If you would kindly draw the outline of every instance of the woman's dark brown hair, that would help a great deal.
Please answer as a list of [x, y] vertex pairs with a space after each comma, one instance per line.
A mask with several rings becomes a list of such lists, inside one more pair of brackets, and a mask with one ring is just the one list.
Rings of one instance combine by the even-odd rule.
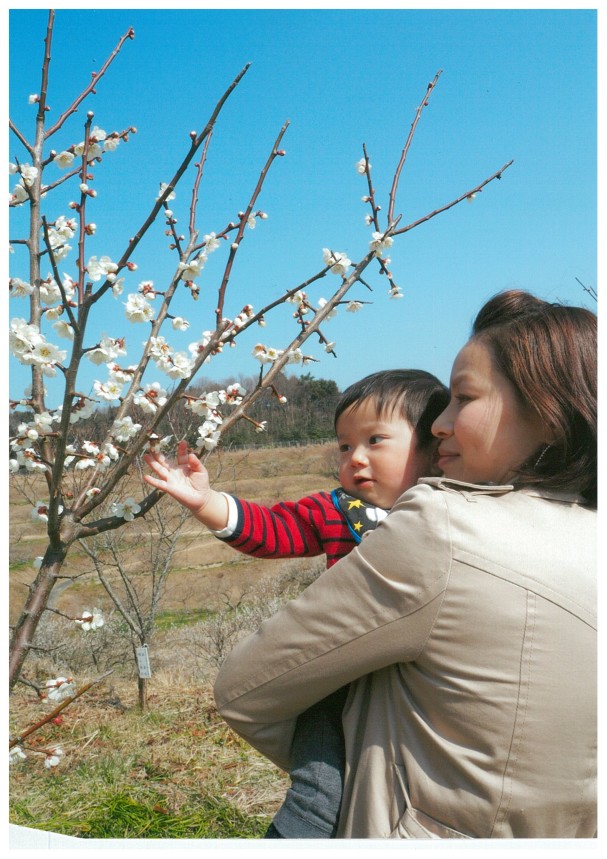
[[552, 443], [539, 449], [518, 471], [517, 485], [540, 485], [545, 488], [573, 491], [582, 494], [589, 504], [596, 504], [597, 480], [597, 316], [585, 308], [546, 302], [522, 291], [507, 291], [494, 296], [480, 310], [473, 325], [472, 339], [482, 342], [490, 348], [498, 369], [514, 386], [522, 404], [536, 412], [550, 431]]

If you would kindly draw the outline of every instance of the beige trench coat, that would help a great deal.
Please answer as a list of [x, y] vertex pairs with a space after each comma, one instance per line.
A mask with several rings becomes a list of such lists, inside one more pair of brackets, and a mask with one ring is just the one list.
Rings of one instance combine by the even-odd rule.
[[596, 513], [570, 497], [508, 487], [478, 487], [441, 478], [426, 478], [400, 498], [388, 517], [359, 546], [236, 647], [219, 672], [214, 693], [220, 713], [239, 734], [286, 771], [296, 716], [338, 687], [351, 683], [343, 718], [347, 764], [338, 838], [593, 838], [596, 828]]

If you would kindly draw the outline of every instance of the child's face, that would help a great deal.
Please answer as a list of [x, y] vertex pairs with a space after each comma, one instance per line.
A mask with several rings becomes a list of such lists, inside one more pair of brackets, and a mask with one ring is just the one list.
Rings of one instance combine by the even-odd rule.
[[375, 407], [370, 400], [365, 400], [356, 407], [350, 407], [339, 416], [336, 427], [340, 456], [339, 476], [342, 487], [350, 494], [366, 502], [384, 509], [390, 509], [401, 494], [414, 485], [420, 477], [431, 475], [436, 446], [431, 445], [423, 450], [418, 450], [413, 430], [408, 421], [399, 415], [378, 418]]

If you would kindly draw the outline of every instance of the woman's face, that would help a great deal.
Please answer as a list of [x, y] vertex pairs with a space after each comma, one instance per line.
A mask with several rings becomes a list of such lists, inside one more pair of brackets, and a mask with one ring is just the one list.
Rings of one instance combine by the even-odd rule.
[[534, 453], [547, 440], [548, 432], [535, 412], [521, 405], [513, 385], [496, 369], [490, 349], [480, 341], [470, 341], [458, 354], [453, 367], [450, 384], [451, 396], [450, 403], [433, 424], [432, 431], [439, 439], [437, 468], [447, 477], [475, 484], [489, 483], [498, 484], [510, 483], [518, 467]]

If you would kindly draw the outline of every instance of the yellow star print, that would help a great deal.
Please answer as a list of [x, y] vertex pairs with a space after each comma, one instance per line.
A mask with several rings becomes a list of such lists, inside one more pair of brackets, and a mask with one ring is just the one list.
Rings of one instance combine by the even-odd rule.
[[360, 531], [363, 526], [361, 522], [359, 521], [360, 522], [356, 522], [353, 527], [357, 532]]
[[350, 510], [354, 508], [364, 507], [364, 503], [359, 499], [353, 499], [348, 502], [349, 505], [348, 508]]

